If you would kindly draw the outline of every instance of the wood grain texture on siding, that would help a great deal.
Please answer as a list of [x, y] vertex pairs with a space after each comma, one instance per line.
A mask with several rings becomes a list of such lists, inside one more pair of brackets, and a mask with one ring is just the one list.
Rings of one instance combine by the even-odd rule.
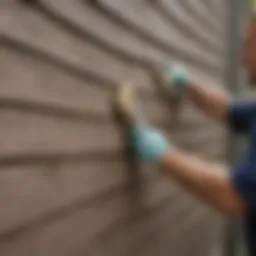
[[[41, 58], [35, 57], [23, 52], [15, 52], [11, 49], [6, 48], [1, 51], [1, 57], [5, 59], [1, 66], [1, 76], [5, 82], [0, 93], [2, 106], [11, 107], [11, 102], [15, 110], [15, 102], [36, 104], [41, 104], [39, 109], [43, 113], [54, 116], [58, 115], [63, 116], [77, 118], [82, 120], [100, 124], [110, 124], [112, 115], [111, 110], [110, 99], [113, 93], [107, 86], [108, 84], [107, 80], [99, 81], [91, 81], [91, 77], [86, 74], [80, 77], [75, 73], [56, 63], [48, 62]], [[190, 131], [197, 131], [199, 122], [204, 127], [212, 127], [212, 121], [210, 124], [204, 116], [198, 112], [188, 104], [184, 106], [184, 111], [182, 111], [179, 121], [182, 125], [178, 129], [184, 131], [189, 126]], [[151, 120], [159, 123], [171, 115], [165, 103], [157, 97], [155, 99], [151, 99], [144, 98], [142, 106], [145, 111]], [[36, 107], [30, 111], [37, 112]], [[98, 104], [93, 104], [96, 99]], [[16, 109], [20, 105], [16, 104]], [[101, 81], [102, 85], [98, 86]]]
[[[1, 214], [1, 221], [0, 240], [13, 239], [23, 233], [27, 233], [31, 230], [36, 230], [42, 226], [46, 226], [57, 219], [73, 214], [73, 212], [79, 209], [88, 209], [96, 204], [101, 204], [106, 201], [110, 201], [120, 195], [130, 200], [130, 209], [134, 214], [138, 211], [148, 207], [155, 208], [164, 200], [170, 198], [175, 191], [175, 186], [171, 183], [150, 173], [145, 168], [138, 179], [140, 187], [137, 187], [130, 182], [130, 175], [124, 162], [120, 160], [114, 160], [104, 164], [104, 168], [100, 163], [93, 163], [85, 160], [75, 161], [68, 161], [64, 159], [63, 161], [45, 163], [43, 164], [25, 165], [21, 167], [6, 167], [0, 177], [4, 182], [0, 192], [6, 195], [0, 199], [4, 209]], [[178, 198], [181, 192], [176, 192]], [[105, 220], [107, 225], [108, 219]], [[116, 205], [112, 207], [120, 207]]]
[[[0, 254], [4, 256], [65, 255], [114, 256], [147, 255], [206, 256], [216, 244], [220, 243], [223, 220], [216, 212], [188, 193], [170, 179], [159, 175], [158, 168], [138, 161], [131, 165], [125, 151], [125, 143], [112, 113], [111, 100], [116, 86], [122, 81], [131, 81], [137, 86], [142, 109], [151, 124], [159, 128], [179, 147], [213, 161], [225, 161], [226, 129], [221, 125], [211, 120], [193, 106], [190, 101], [184, 100], [178, 120], [174, 119], [172, 111], [156, 89], [153, 69], [171, 60], [182, 64], [190, 70], [192, 80], [222, 92], [226, 91], [222, 83], [225, 66], [224, 57], [226, 47], [223, 33], [225, 18], [215, 20], [215, 15], [222, 3], [211, 0], [211, 4], [189, 1], [176, 1], [172, 7], [168, 1], [155, 2], [102, 0], [95, 1], [47, 0], [36, 1], [32, 4], [14, 0], [2, 0], [0, 4], [0, 23], [3, 30], [0, 53], [0, 77], [2, 81], [0, 91], [0, 208]], [[210, 4], [214, 7], [214, 13], [210, 13]]]
[[162, 20], [166, 22], [170, 28], [170, 29], [175, 28], [179, 31], [179, 33], [183, 35], [183, 40], [185, 40], [189, 43], [191, 41], [196, 41], [199, 47], [207, 52], [209, 52], [218, 55], [224, 50], [224, 45], [220, 39], [221, 38], [212, 38], [207, 27], [205, 30], [204, 27], [200, 26], [188, 15], [185, 20], [183, 17], [184, 15], [184, 10], [181, 5], [179, 0], [176, 4], [169, 6], [170, 2], [168, 1], [157, 1], [153, 7], [155, 11], [159, 13], [159, 15], [162, 19]]
[[[225, 35], [225, 26], [222, 26], [223, 22], [223, 15], [220, 15], [216, 9], [211, 7], [212, 8], [207, 7], [207, 3], [202, 3], [205, 2], [209, 2], [207, 1], [197, 1], [189, 0], [187, 1], [181, 1], [181, 3], [185, 13], [189, 13], [191, 14], [191, 18], [198, 26], [203, 27], [208, 30], [208, 34], [209, 32], [213, 33], [223, 39], [224, 39]], [[215, 17], [220, 17], [221, 18], [217, 18]]]
[[[107, 0], [101, 0], [97, 2], [99, 2], [104, 6], [108, 7], [113, 12], [119, 13], [120, 17], [122, 17], [130, 21], [130, 24], [133, 24], [140, 28], [144, 28], [143, 32], [144, 31], [151, 31], [152, 35], [160, 38], [166, 42], [170, 45], [177, 43], [182, 43], [181, 50], [182, 47], [190, 49], [194, 48], [199, 49], [200, 45], [200, 41], [190, 40], [189, 39], [185, 40], [183, 32], [177, 25], [177, 27], [173, 24], [166, 25], [158, 14], [156, 16], [155, 7], [158, 3], [161, 5], [162, 1], [158, 1], [155, 4], [132, 1], [125, 3], [126, 8], [121, 8], [121, 6], [125, 4], [121, 2], [117, 4]], [[173, 1], [171, 4], [172, 8], [170, 8], [169, 16], [176, 15], [178, 14], [179, 18], [184, 20], [185, 23], [191, 22], [190, 16], [185, 16], [181, 17], [180, 15], [182, 15], [179, 10], [180, 3], [184, 1]], [[209, 31], [203, 29], [203, 26], [198, 26], [196, 29], [194, 25], [194, 29], [193, 33], [198, 33], [202, 35], [209, 35]], [[210, 48], [208, 51], [203, 51], [203, 53], [212, 57]], [[163, 27], [164, 23], [164, 29], [157, 29], [157, 27]], [[217, 56], [217, 51], [215, 53]]]
[[202, 69], [206, 69], [210, 73], [214, 74], [214, 78], [220, 71], [219, 67], [208, 67], [206, 63], [201, 63], [200, 59], [194, 57], [190, 57], [185, 53], [176, 51], [175, 48], [167, 50], [169, 53], [160, 46], [150, 43], [153, 40], [148, 40], [144, 38], [139, 37], [126, 30], [110, 17], [102, 14], [97, 7], [99, 5], [85, 3], [78, 1], [74, 4], [68, 1], [64, 2], [62, 1], [59, 6], [58, 2], [41, 1], [39, 8], [41, 11], [45, 13], [53, 19], [57, 20], [67, 27], [75, 29], [79, 33], [83, 31], [83, 33], [97, 35], [101, 42], [107, 43], [108, 46], [114, 46], [120, 51], [121, 49], [128, 53], [135, 54], [141, 58], [145, 59], [153, 58], [161, 62], [167, 58], [174, 60], [180, 59], [179, 60], [186, 63], [187, 65], [198, 66]]
[[[26, 8], [22, 11], [21, 9], [16, 15], [13, 15], [10, 19], [8, 27], [11, 26], [11, 30], [7, 29], [6, 34], [20, 40], [25, 43], [46, 51], [51, 55], [60, 56], [72, 64], [83, 68], [93, 72], [101, 70], [101, 75], [110, 79], [122, 80], [126, 78], [130, 77], [132, 83], [134, 78], [139, 85], [149, 86], [151, 82], [145, 72], [139, 70], [130, 65], [127, 65], [123, 62], [117, 61], [93, 46], [87, 42], [82, 42], [74, 37], [74, 38], [64, 31], [59, 27], [54, 25], [42, 16], [42, 17], [35, 12], [31, 12], [31, 9]], [[35, 33], [35, 31], [40, 31], [40, 33]]]
[[[135, 249], [134, 247], [135, 243], [138, 247], [139, 238], [147, 235], [147, 228], [159, 229], [168, 218], [168, 213], [171, 214], [171, 211], [175, 211], [170, 203], [167, 211], [154, 212], [154, 210], [146, 209], [142, 215], [138, 209], [134, 212], [130, 211], [136, 209], [131, 207], [130, 199], [120, 195], [116, 198], [108, 201], [98, 203], [91, 207], [83, 210], [78, 208], [72, 215], [68, 215], [53, 222], [48, 225], [42, 225], [39, 229], [40, 232], [32, 230], [15, 239], [17, 246], [12, 248], [7, 240], [3, 248], [6, 255], [14, 255], [18, 251], [24, 255], [45, 255], [46, 253], [52, 255], [68, 255], [72, 254], [79, 255], [121, 255], [127, 255], [134, 250], [139, 252], [141, 248]], [[187, 207], [183, 206], [176, 210], [176, 215]], [[103, 231], [108, 231], [111, 235], [106, 237]], [[134, 219], [137, 215], [141, 215], [136, 222]], [[115, 235], [114, 229], [120, 232], [119, 235]], [[37, 242], [30, 244], [33, 237]], [[166, 243], [166, 252], [170, 247], [170, 242], [168, 247]], [[132, 225], [133, 222], [137, 225]], [[101, 234], [104, 234], [102, 238]], [[66, 241], [64, 244], [62, 241]]]
[[[188, 57], [193, 54], [192, 60], [196, 60], [197, 59], [199, 63], [202, 61], [208, 64], [211, 63], [213, 68], [218, 66], [214, 66], [219, 61], [214, 62], [216, 56], [211, 56], [211, 58], [208, 58], [208, 52], [201, 54], [202, 50], [196, 44], [196, 46], [192, 43], [188, 44], [184, 37], [175, 29], [170, 30], [166, 23], [161, 20], [152, 9], [150, 5], [148, 6], [142, 5], [135, 1], [131, 1], [127, 2], [123, 1], [114, 2], [106, 0], [99, 1], [95, 1], [104, 13], [107, 14], [110, 19], [112, 18], [126, 29], [137, 35], [139, 35], [147, 41], [166, 52], [173, 55], [178, 51], [173, 52], [173, 49], [180, 49], [180, 56], [184, 55]], [[126, 8], [122, 8], [123, 5]]]

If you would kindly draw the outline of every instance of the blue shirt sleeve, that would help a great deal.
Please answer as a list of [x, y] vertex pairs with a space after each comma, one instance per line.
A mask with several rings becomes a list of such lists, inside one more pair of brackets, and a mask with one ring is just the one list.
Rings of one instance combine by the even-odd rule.
[[228, 111], [228, 121], [230, 125], [232, 130], [236, 132], [244, 132], [248, 131], [252, 122], [254, 116], [255, 118], [256, 116], [256, 101], [254, 100], [234, 100], [234, 101], [230, 103]]
[[256, 160], [254, 156], [256, 155], [256, 142], [254, 138], [253, 123], [256, 118], [256, 100], [236, 100], [231, 103], [228, 112], [228, 120], [231, 127], [233, 131], [238, 132], [248, 132], [252, 133], [252, 141], [246, 156], [244, 160], [239, 164], [234, 167], [231, 171], [231, 181], [233, 185], [245, 201], [251, 210], [256, 211]]
[[244, 200], [248, 206], [250, 211], [252, 211], [256, 212], [256, 179], [255, 164], [254, 164], [249, 161], [244, 161], [243, 163], [238, 165], [234, 167], [230, 174], [231, 176], [231, 181], [233, 185], [240, 195]]
[[[256, 160], [254, 159], [256, 154], [256, 144], [253, 138], [250, 146], [246, 156], [244, 160], [239, 164], [234, 167], [231, 171], [230, 176], [232, 184], [242, 197], [248, 205], [251, 210], [256, 211]], [[253, 128], [253, 120], [256, 120], [256, 100], [234, 100], [230, 105], [228, 111], [228, 121], [230, 125], [232, 130], [236, 132], [247, 132], [254, 133]]]

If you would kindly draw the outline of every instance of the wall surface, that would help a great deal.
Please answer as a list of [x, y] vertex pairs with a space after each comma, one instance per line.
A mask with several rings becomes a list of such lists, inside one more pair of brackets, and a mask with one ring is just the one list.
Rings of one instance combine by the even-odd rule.
[[223, 220], [215, 211], [185, 192], [175, 183], [157, 174], [153, 167], [129, 162], [124, 152], [124, 143], [118, 126], [113, 117], [110, 101], [115, 84], [127, 80], [133, 82], [143, 90], [142, 105], [151, 123], [164, 130], [179, 147], [214, 161], [225, 161], [226, 156], [225, 147], [226, 136], [224, 128], [206, 117], [189, 103], [185, 102], [177, 122], [173, 123], [169, 106], [158, 94], [152, 73], [152, 66], [163, 64], [170, 60], [184, 65], [190, 70], [192, 79], [214, 90], [225, 90], [224, 85], [226, 47], [226, 20], [227, 9], [224, 1], [163, 0], [159, 1], [133, 0], [46, 0], [34, 1], [0, 0], [1, 45], [0, 52], [0, 131], [0, 256], [85, 256], [115, 256], [146, 255], [205, 256], [222, 241]]

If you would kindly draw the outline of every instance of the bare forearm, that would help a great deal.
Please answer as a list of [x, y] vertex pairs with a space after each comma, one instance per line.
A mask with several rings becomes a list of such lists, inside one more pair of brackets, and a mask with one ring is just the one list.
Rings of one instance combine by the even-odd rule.
[[186, 189], [199, 197], [209, 203], [216, 208], [224, 212], [232, 215], [236, 215], [241, 213], [244, 211], [245, 207], [244, 203], [233, 187], [227, 175], [227, 171], [225, 167], [211, 165], [200, 159], [190, 155], [181, 153], [181, 152], [175, 150], [165, 154], [162, 159], [162, 162], [165, 172], [177, 181]]
[[207, 114], [217, 119], [225, 120], [226, 118], [228, 106], [229, 98], [225, 95], [221, 93], [215, 92], [209, 89], [201, 87], [201, 86], [194, 84], [190, 84], [188, 87], [188, 91], [189, 97], [196, 106], [202, 110]]

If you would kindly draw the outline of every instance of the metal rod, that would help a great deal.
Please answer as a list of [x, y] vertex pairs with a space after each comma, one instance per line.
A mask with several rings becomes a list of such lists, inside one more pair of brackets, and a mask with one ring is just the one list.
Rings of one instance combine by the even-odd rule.
[[[239, 54], [241, 42], [241, 32], [243, 28], [244, 22], [243, 22], [246, 4], [242, 1], [238, 0], [229, 0], [229, 13], [227, 47], [228, 45], [227, 65], [228, 69], [226, 79], [229, 90], [234, 97], [238, 97], [241, 93], [244, 87], [244, 81], [242, 81], [241, 73], [241, 69], [240, 54]], [[239, 252], [238, 247], [241, 243], [241, 236], [239, 236], [240, 230], [239, 220], [232, 219], [227, 221], [226, 235], [224, 243], [224, 255], [231, 256], [236, 256]], [[237, 138], [235, 134], [230, 134], [229, 139], [229, 145], [228, 149], [229, 155], [229, 160], [232, 165], [235, 164], [237, 155], [236, 148], [238, 148]]]

